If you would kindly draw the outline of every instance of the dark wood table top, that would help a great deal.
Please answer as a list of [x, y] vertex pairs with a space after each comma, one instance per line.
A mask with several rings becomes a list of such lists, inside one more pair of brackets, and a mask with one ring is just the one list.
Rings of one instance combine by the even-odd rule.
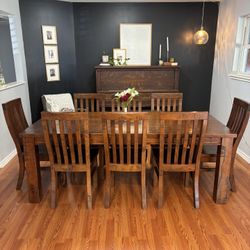
[[[213, 116], [209, 115], [208, 119], [208, 123], [207, 130], [205, 134], [205, 143], [214, 144], [218, 144], [221, 138], [230, 137], [236, 137], [236, 134], [234, 134], [223, 124], [215, 118]], [[92, 144], [103, 144], [102, 131], [101, 113], [97, 112], [90, 112], [89, 117], [90, 139]], [[148, 142], [152, 144], [158, 143], [159, 133], [159, 112], [148, 112], [148, 118], [149, 122], [148, 129]], [[34, 138], [36, 144], [40, 144], [44, 143], [43, 133], [41, 124], [41, 120], [38, 121], [29, 126], [24, 132], [19, 135], [23, 138], [27, 136], [30, 137], [30, 136]]]

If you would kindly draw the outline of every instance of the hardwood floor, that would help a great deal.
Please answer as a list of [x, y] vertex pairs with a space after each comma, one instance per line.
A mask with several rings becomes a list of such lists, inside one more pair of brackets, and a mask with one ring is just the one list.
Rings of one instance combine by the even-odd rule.
[[157, 209], [157, 187], [153, 187], [148, 181], [147, 198], [147, 209], [141, 210], [141, 203], [139, 179], [137, 175], [116, 175], [115, 184], [115, 192], [109, 209], [103, 208], [103, 182], [93, 193], [93, 210], [86, 210], [86, 191], [83, 185], [69, 185], [61, 190], [56, 210], [50, 209], [49, 202], [50, 195], [49, 186], [49, 170], [43, 171], [44, 198], [40, 204], [29, 204], [25, 182], [21, 192], [15, 190], [18, 171], [18, 162], [16, 157], [4, 169], [0, 169], [0, 249], [117, 249], [250, 249], [250, 198], [249, 194], [250, 178], [250, 166], [237, 157], [235, 175], [237, 186], [237, 192], [231, 194], [229, 202], [225, 205], [216, 205], [212, 199], [213, 172], [202, 171], [200, 189], [200, 209], [193, 209], [192, 187], [184, 188], [181, 174], [169, 174], [165, 176], [164, 199], [163, 209]]

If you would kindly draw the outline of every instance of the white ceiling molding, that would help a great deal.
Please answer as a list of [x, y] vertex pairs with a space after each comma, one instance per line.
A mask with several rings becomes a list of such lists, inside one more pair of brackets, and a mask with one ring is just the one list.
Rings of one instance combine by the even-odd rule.
[[[160, 3], [164, 2], [173, 3], [190, 2], [203, 2], [203, 0], [155, 0], [157, 1], [151, 0], [60, 0], [58, 1], [70, 2], [74, 2], [93, 3], [109, 2], [120, 3], [124, 3], [135, 2], [133, 3], [139, 2], [137, 3], [144, 2]], [[205, 0], [205, 2], [219, 2], [224, 0]]]

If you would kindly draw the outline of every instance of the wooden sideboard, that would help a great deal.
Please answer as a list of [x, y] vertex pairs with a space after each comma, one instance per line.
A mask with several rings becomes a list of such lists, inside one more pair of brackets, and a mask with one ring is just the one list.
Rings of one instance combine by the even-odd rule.
[[179, 92], [179, 79], [180, 67], [176, 66], [115, 66], [117, 67], [109, 66], [95, 66], [96, 74], [96, 92], [115, 92], [123, 90], [129, 87], [134, 87], [140, 92]]

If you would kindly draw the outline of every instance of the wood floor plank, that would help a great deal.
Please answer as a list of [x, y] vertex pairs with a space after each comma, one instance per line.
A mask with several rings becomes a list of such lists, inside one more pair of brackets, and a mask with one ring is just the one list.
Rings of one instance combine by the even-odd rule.
[[73, 185], [69, 183], [67, 187], [61, 188], [57, 208], [53, 210], [49, 206], [50, 196], [50, 175], [48, 170], [43, 171], [42, 175], [43, 189], [44, 196], [42, 202], [38, 204], [28, 204], [26, 180], [21, 191], [15, 191], [17, 177], [18, 161], [15, 157], [4, 169], [0, 169], [0, 249], [23, 249], [27, 250], [44, 249], [131, 249], [250, 249], [250, 198], [249, 194], [250, 178], [250, 164], [245, 163], [241, 158], [237, 157], [235, 164], [235, 175], [237, 187], [237, 193], [232, 193], [227, 205], [218, 205], [213, 202], [212, 195], [214, 175], [212, 171], [201, 171], [200, 186], [200, 209], [193, 209], [192, 186], [184, 187], [181, 174], [171, 173], [164, 176], [164, 204], [162, 209], [157, 209], [158, 187], [152, 185], [150, 178], [147, 179], [147, 209], [141, 210], [141, 199], [140, 180], [137, 174], [116, 174], [114, 186], [112, 190], [112, 201], [109, 209], [103, 208], [103, 198], [104, 182], [100, 183], [97, 190], [93, 190], [93, 210], [86, 209], [86, 190], [84, 185]]

